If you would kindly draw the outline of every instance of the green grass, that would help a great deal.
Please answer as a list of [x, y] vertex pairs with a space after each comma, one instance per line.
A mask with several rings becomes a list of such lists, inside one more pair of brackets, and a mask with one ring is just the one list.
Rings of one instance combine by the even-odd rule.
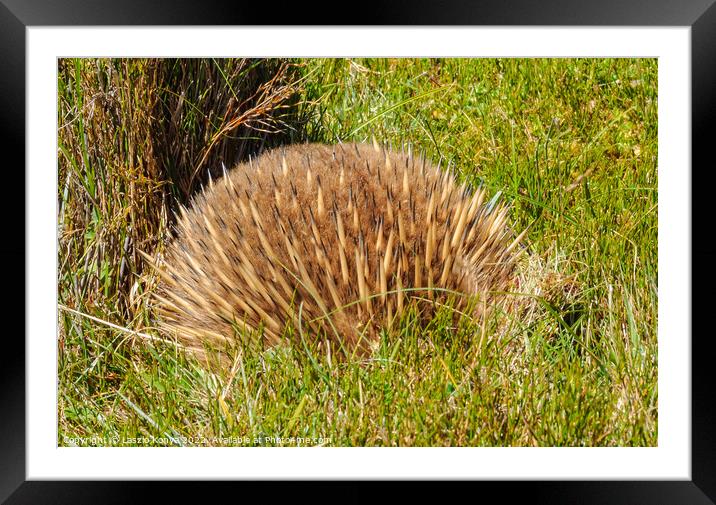
[[[544, 293], [534, 317], [456, 322], [447, 306], [422, 327], [409, 312], [390, 332], [384, 332], [378, 352], [368, 362], [344, 362], [311, 347], [264, 349], [249, 344], [234, 353], [231, 369], [213, 373], [172, 345], [157, 339], [147, 295], [153, 283], [132, 250], [161, 251], [161, 238], [166, 238], [170, 212], [191, 190], [186, 167], [175, 161], [168, 175], [160, 168], [175, 160], [196, 160], [230, 118], [220, 108], [239, 87], [242, 69], [205, 62], [194, 73], [169, 67], [161, 86], [142, 69], [143, 62], [124, 62], [114, 77], [123, 93], [114, 108], [98, 108], [114, 126], [141, 101], [158, 100], [152, 111], [175, 110], [168, 90], [191, 89], [175, 127], [196, 140], [188, 153], [172, 144], [159, 154], [147, 148], [150, 132], [117, 130], [107, 148], [121, 151], [108, 159], [128, 161], [113, 172], [104, 165], [95, 140], [100, 134], [86, 104], [104, 99], [87, 91], [87, 80], [102, 74], [86, 61], [70, 61], [59, 77], [60, 126], [71, 121], [71, 132], [60, 135], [58, 193], [61, 223], [59, 292], [62, 306], [119, 326], [121, 330], [66, 309], [60, 310], [59, 393], [59, 445], [207, 445], [654, 446], [657, 442], [657, 62], [653, 59], [457, 59], [393, 60], [304, 60], [295, 71], [299, 84], [282, 139], [332, 142], [376, 139], [399, 145], [403, 143], [454, 166], [460, 179], [486, 187], [511, 203], [515, 229], [528, 227], [530, 252], [543, 269], [572, 280], [579, 289], [568, 297], [559, 281]], [[207, 100], [202, 82], [208, 75], [224, 83], [225, 100]], [[106, 181], [117, 181], [123, 196], [111, 201]], [[224, 142], [222, 154], [233, 146]]]

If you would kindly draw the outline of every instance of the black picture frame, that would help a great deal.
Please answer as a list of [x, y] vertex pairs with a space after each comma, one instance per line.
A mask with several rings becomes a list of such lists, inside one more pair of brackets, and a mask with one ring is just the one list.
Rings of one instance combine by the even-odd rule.
[[[590, 0], [569, 0], [460, 2], [453, 0], [445, 2], [403, 1], [385, 5], [364, 2], [325, 24], [378, 25], [465, 25], [682, 26], [691, 28], [692, 130], [692, 272], [698, 274], [692, 285], [692, 328], [691, 333], [692, 359], [692, 413], [691, 481], [521, 481], [450, 483], [450, 494], [464, 491], [473, 495], [500, 492], [500, 499], [529, 499], [531, 503], [608, 503], [699, 504], [716, 503], [716, 411], [712, 335], [707, 319], [716, 302], [716, 247], [707, 240], [713, 229], [714, 158], [711, 154], [716, 120], [716, 7], [713, 0], [650, 1]], [[26, 307], [32, 301], [14, 294], [22, 284], [16, 264], [26, 264], [25, 223], [17, 219], [19, 205], [24, 209], [25, 167], [25, 29], [30, 26], [125, 25], [174, 25], [319, 24], [315, 13], [333, 10], [301, 3], [259, 2], [99, 0], [0, 0], [0, 139], [5, 167], [5, 182], [16, 187], [1, 200], [6, 223], [2, 227], [8, 238], [0, 247], [6, 289]], [[121, 503], [143, 501], [161, 486], [162, 501], [188, 500], [194, 491], [204, 498], [247, 488], [247, 483], [205, 483], [197, 490], [191, 483], [109, 482], [26, 481], [25, 436], [25, 344], [18, 331], [5, 327], [0, 375], [0, 501], [11, 503]], [[323, 484], [322, 496], [359, 501], [382, 495], [381, 483], [332, 483]], [[258, 490], [269, 491], [271, 498], [300, 496], [307, 483], [257, 483]], [[411, 493], [427, 497], [425, 483], [414, 482], [403, 488]], [[17, 311], [8, 309], [8, 322]], [[12, 194], [23, 201], [12, 201]]]

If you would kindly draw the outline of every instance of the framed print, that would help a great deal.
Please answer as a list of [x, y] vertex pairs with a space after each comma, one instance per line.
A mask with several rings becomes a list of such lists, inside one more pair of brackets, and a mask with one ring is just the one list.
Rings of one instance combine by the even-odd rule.
[[[3, 2], [0, 23], [5, 65], [2, 82], [6, 153], [19, 153], [26, 193], [25, 342], [7, 337], [0, 495], [9, 502], [135, 500], [158, 485], [136, 481], [197, 480], [226, 489], [252, 481], [329, 480], [327, 491], [361, 493], [378, 484], [356, 481], [439, 480], [482, 489], [519, 491], [542, 502], [713, 503], [716, 495], [709, 331], [694, 324], [709, 313], [712, 249], [703, 238], [710, 228], [708, 150], [714, 106], [716, 9], [707, 2], [689, 2], [677, 14], [664, 3], [642, 12], [633, 5], [513, 6], [420, 5], [358, 10], [352, 22], [319, 26], [287, 7], [269, 15], [257, 6], [175, 4], [170, 13], [154, 5]], [[292, 494], [305, 483], [258, 482]], [[4, 250], [7, 266], [22, 260], [10, 239]], [[15, 216], [17, 203], [9, 197], [6, 216]], [[248, 25], [248, 19], [272, 19], [264, 26]]]

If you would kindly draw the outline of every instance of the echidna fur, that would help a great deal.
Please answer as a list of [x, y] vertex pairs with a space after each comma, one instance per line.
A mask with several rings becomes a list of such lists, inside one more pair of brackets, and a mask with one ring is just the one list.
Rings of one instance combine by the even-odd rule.
[[520, 248], [518, 238], [507, 224], [508, 208], [503, 204], [487, 205], [485, 191], [457, 183], [454, 176], [412, 152], [390, 150], [375, 144], [305, 144], [275, 149], [229, 171], [223, 178], [211, 182], [177, 218], [175, 237], [169, 244], [159, 268], [162, 280], [155, 296], [162, 330], [201, 355], [207, 346], [220, 350], [247, 331], [260, 329], [267, 345], [282, 343], [287, 323], [300, 324], [303, 334], [327, 340], [335, 349], [362, 355], [374, 347], [380, 328], [388, 327], [410, 304], [417, 305], [429, 317], [437, 303], [453, 295], [465, 294], [453, 300], [459, 310], [474, 294], [486, 300], [509, 284]]

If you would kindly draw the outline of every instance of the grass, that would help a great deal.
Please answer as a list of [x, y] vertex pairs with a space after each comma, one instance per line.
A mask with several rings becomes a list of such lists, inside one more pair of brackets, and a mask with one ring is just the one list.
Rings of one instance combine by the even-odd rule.
[[[654, 446], [657, 442], [657, 62], [653, 59], [512, 59], [338, 60], [292, 62], [212, 60], [61, 60], [58, 79], [59, 325], [59, 445], [185, 445]], [[231, 369], [211, 373], [156, 332], [148, 296], [154, 282], [135, 251], [160, 252], [178, 203], [186, 203], [207, 175], [265, 146], [293, 141], [367, 141], [372, 137], [396, 144], [406, 143], [453, 166], [459, 178], [510, 201], [515, 229], [529, 228], [527, 239], [539, 272], [556, 272], [579, 287], [575, 295], [545, 274], [538, 310], [528, 319], [456, 320], [448, 306], [422, 327], [411, 312], [383, 336], [377, 354], [365, 362], [341, 362], [311, 346], [268, 349], [245, 343], [233, 353]]]

